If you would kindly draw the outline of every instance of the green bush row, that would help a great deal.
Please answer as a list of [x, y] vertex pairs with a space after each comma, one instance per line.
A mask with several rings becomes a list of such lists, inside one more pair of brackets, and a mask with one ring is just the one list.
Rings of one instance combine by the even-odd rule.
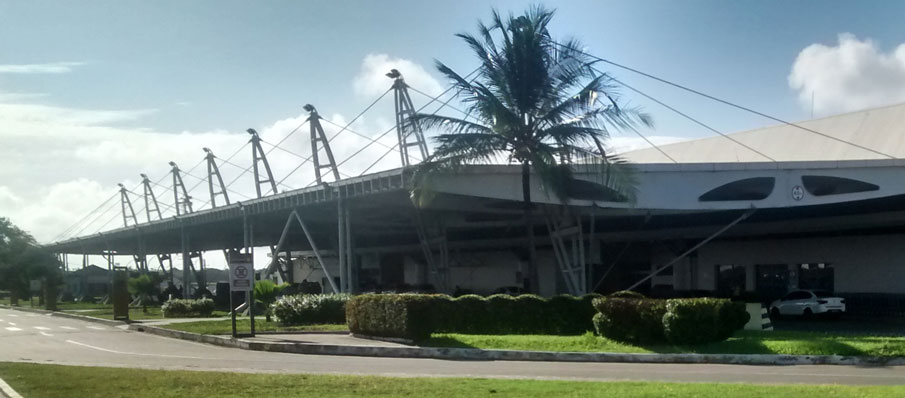
[[299, 295], [282, 296], [273, 303], [271, 307], [272, 312], [278, 322], [284, 325], [330, 324], [346, 323], [346, 305], [351, 296], [347, 294], [297, 294]]
[[164, 317], [171, 318], [200, 317], [209, 317], [215, 309], [214, 301], [206, 298], [204, 299], [172, 299], [165, 302], [161, 307]]
[[428, 337], [434, 332], [480, 334], [580, 334], [593, 329], [592, 318], [594, 311], [591, 302], [600, 295], [588, 295], [580, 297], [562, 295], [548, 299], [533, 295], [510, 296], [506, 295], [496, 295], [486, 298], [475, 295], [467, 295], [456, 298], [444, 295], [427, 295], [409, 294], [397, 295], [371, 294], [353, 298], [347, 307], [347, 318], [351, 332], [386, 337], [397, 337], [415, 340]]
[[593, 300], [593, 305], [598, 312], [593, 319], [595, 329], [599, 335], [618, 341], [636, 344], [653, 344], [665, 342], [680, 345], [693, 345], [721, 341], [731, 337], [735, 331], [742, 328], [749, 319], [744, 303], [714, 298], [695, 298], [660, 300], [644, 298], [604, 297]]

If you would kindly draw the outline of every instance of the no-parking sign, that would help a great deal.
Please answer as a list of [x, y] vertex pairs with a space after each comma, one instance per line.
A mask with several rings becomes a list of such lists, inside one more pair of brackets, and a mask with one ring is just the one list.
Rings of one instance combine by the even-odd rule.
[[230, 287], [231, 291], [251, 291], [253, 288], [254, 270], [252, 258], [251, 254], [234, 253], [230, 253], [229, 258], [230, 282]]

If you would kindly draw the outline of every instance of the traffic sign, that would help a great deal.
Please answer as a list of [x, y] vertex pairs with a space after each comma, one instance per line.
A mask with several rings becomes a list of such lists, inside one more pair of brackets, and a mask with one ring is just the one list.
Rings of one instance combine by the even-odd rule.
[[230, 253], [229, 258], [230, 280], [230, 290], [234, 292], [237, 291], [253, 291], [254, 268], [251, 254], [235, 253]]

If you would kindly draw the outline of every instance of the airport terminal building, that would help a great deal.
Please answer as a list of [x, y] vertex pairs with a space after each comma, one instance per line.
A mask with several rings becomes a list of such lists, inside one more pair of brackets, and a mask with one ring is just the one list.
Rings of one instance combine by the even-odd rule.
[[[785, 125], [736, 133], [731, 136], [757, 152], [722, 137], [707, 138], [625, 153], [626, 157], [637, 165], [638, 197], [634, 203], [613, 201], [601, 190], [594, 191], [594, 176], [564, 206], [535, 185], [538, 218], [535, 227], [538, 244], [540, 294], [607, 292], [629, 288], [655, 294], [676, 295], [706, 292], [720, 296], [753, 294], [772, 299], [796, 288], [822, 289], [844, 294], [877, 293], [905, 295], [905, 159], [905, 104], [802, 122], [799, 127]], [[520, 192], [518, 166], [482, 166], [443, 181], [441, 194], [419, 216], [424, 226], [420, 240], [395, 205], [407, 199], [402, 194], [360, 215], [373, 221], [356, 233], [357, 289], [408, 290], [426, 286], [441, 291], [471, 291], [482, 294], [519, 288], [527, 276], [520, 218]], [[294, 263], [296, 283], [325, 277], [309, 254]], [[836, 139], [804, 130], [809, 129]]]
[[[798, 288], [824, 289], [848, 295], [871, 294], [905, 298], [905, 104], [731, 134], [732, 140], [722, 137], [705, 138], [625, 153], [635, 168], [637, 199], [629, 202], [599, 183], [600, 175], [577, 168], [578, 183], [569, 188], [568, 201], [562, 201], [531, 181], [538, 260], [537, 284], [541, 295], [603, 293], [630, 288], [656, 295], [756, 295], [767, 300]], [[419, 291], [492, 293], [519, 291], [532, 276], [527, 267], [520, 170], [518, 165], [485, 165], [437, 179], [435, 197], [423, 207], [414, 206], [410, 197], [412, 168], [401, 168], [325, 183], [46, 245], [53, 252], [147, 256], [165, 253], [182, 256], [182, 272], [189, 278], [193, 259], [203, 255], [222, 255], [225, 249], [253, 246], [278, 260], [255, 265], [264, 278], [319, 285], [323, 291]]]

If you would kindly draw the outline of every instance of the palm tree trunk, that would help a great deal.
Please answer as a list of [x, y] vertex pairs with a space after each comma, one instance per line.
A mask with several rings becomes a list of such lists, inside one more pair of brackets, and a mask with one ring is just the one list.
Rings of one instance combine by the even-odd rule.
[[533, 210], [530, 187], [530, 164], [527, 160], [522, 162], [522, 184], [524, 212], [524, 218], [526, 233], [526, 248], [528, 251], [528, 266], [527, 273], [529, 280], [529, 285], [524, 288], [532, 293], [539, 294], [539, 277], [536, 260], [536, 249], [534, 231], [533, 218], [532, 214]]

